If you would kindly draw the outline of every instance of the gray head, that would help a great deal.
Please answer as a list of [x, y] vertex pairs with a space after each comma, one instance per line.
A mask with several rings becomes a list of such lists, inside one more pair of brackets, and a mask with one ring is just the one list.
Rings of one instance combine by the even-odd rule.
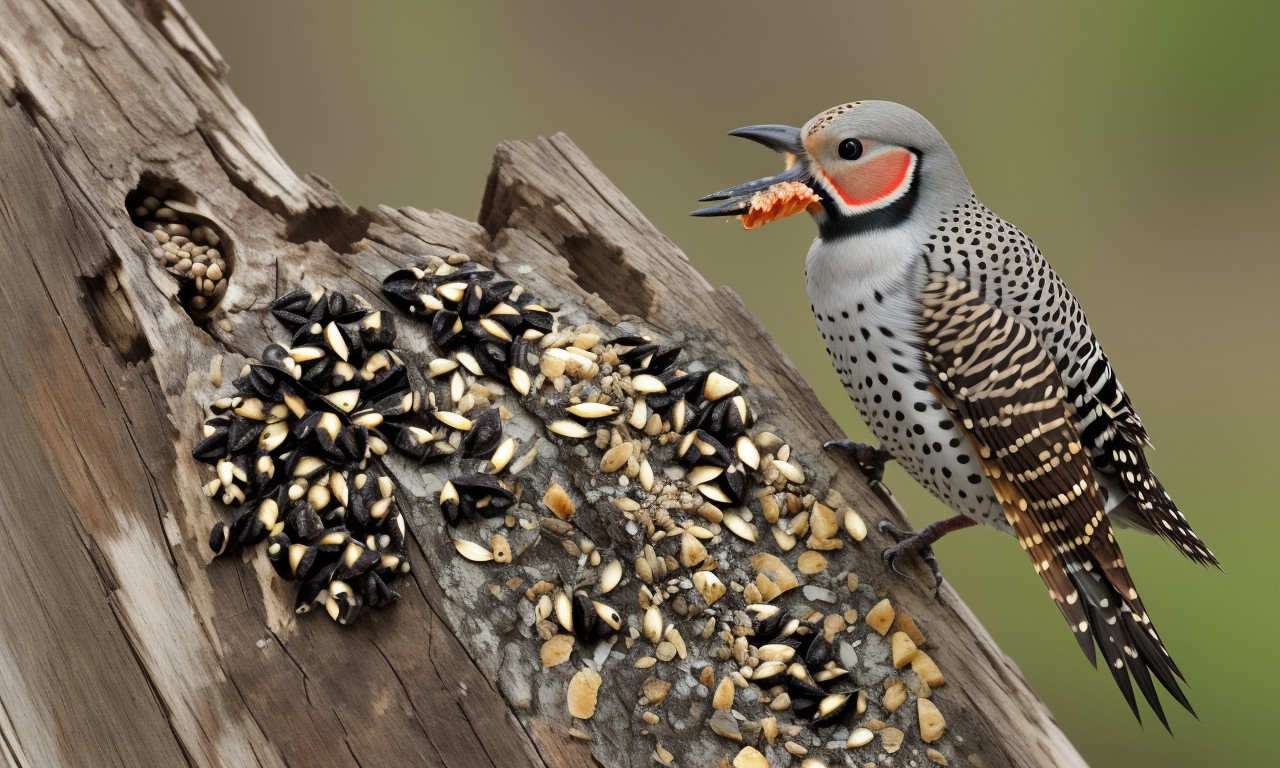
[[[902, 105], [885, 101], [861, 101], [836, 106], [810, 119], [801, 130], [777, 125], [748, 127], [732, 132], [789, 155], [787, 172], [716, 193], [703, 200], [728, 200], [725, 204], [700, 211], [695, 215], [741, 214], [750, 209], [753, 196], [783, 182], [800, 182], [810, 187], [820, 203], [808, 207], [819, 227], [822, 239], [835, 239], [868, 230], [910, 224], [916, 211], [925, 211], [930, 222], [935, 214], [965, 201], [972, 191], [952, 150], [934, 126], [920, 114]], [[805, 209], [804, 205], [778, 209], [777, 216], [756, 216], [760, 224]]]

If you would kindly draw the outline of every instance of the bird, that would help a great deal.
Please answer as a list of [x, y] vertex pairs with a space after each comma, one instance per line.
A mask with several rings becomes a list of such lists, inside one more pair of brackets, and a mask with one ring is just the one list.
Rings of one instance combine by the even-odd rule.
[[810, 213], [818, 232], [806, 256], [805, 273], [811, 308], [839, 378], [880, 446], [841, 440], [827, 444], [849, 450], [872, 484], [881, 482], [886, 461], [893, 460], [956, 513], [913, 533], [883, 521], [878, 527], [899, 541], [882, 553], [887, 567], [913, 552], [925, 558], [939, 587], [943, 579], [931, 546], [941, 535], [980, 523], [1017, 537], [1090, 662], [1097, 666], [1096, 644], [1133, 713], [1141, 722], [1134, 683], [1166, 729], [1170, 727], [1152, 678], [1194, 716], [1195, 712], [1177, 681], [1185, 679], [1158, 636], [1131, 577], [1113, 529], [1129, 527], [1163, 537], [1195, 563], [1220, 566], [1149, 466], [1147, 432], [1073, 294], [1027, 235], [980, 202], [948, 142], [924, 116], [900, 103], [867, 100], [826, 109], [802, 126], [757, 125], [729, 132], [784, 154], [785, 171], [701, 198], [718, 204], [694, 212], [694, 216], [739, 216], [748, 229], [804, 211]]

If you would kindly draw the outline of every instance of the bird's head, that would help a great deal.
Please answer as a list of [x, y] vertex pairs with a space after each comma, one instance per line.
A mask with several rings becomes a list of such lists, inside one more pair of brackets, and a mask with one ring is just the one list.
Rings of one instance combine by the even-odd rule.
[[785, 155], [787, 168], [781, 173], [706, 196], [702, 201], [724, 201], [693, 213], [697, 216], [739, 215], [748, 229], [803, 211], [813, 214], [824, 240], [871, 229], [891, 227], [907, 221], [923, 198], [935, 212], [966, 199], [971, 190], [950, 147], [930, 122], [910, 108], [887, 101], [862, 101], [840, 105], [815, 116], [799, 129], [782, 125], [751, 126], [733, 131], [729, 134], [751, 139]]

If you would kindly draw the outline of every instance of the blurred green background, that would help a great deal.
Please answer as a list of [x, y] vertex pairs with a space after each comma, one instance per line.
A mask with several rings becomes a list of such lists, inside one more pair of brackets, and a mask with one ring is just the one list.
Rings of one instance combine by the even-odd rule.
[[[1161, 541], [1130, 534], [1121, 541], [1150, 612], [1186, 676], [1200, 723], [1171, 705], [1172, 739], [1147, 711], [1145, 729], [1134, 721], [1106, 671], [1091, 671], [1014, 540], [985, 529], [957, 533], [938, 546], [945, 573], [1048, 704], [1073, 742], [1093, 766], [1197, 766], [1274, 753], [1277, 701], [1276, 459], [1280, 268], [1275, 237], [1280, 167], [1280, 5], [1216, 3], [895, 3], [481, 2], [446, 6], [406, 0], [187, 0], [188, 8], [231, 65], [230, 82], [294, 170], [323, 175], [353, 204], [439, 208], [473, 219], [496, 142], [566, 131], [714, 284], [727, 284], [742, 295], [856, 439], [868, 437], [827, 361], [804, 294], [802, 258], [815, 231], [802, 217], [748, 233], [733, 222], [694, 220], [686, 215], [705, 192], [777, 171], [777, 156], [723, 133], [748, 123], [802, 122], [830, 105], [876, 97], [908, 103], [929, 117], [949, 139], [983, 201], [1032, 235], [1078, 295], [1157, 444], [1152, 463], [1224, 567], [1225, 575], [1193, 566]], [[948, 514], [895, 467], [889, 482], [918, 525]]]

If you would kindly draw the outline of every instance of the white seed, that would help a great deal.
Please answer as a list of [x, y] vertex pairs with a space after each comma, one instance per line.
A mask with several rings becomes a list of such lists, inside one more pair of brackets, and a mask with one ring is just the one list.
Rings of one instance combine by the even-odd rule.
[[623, 569], [621, 561], [616, 559], [611, 561], [602, 569], [600, 581], [600, 588], [602, 593], [608, 593], [618, 586], [621, 580], [623, 573]]
[[353, 389], [334, 392], [327, 396], [326, 398], [330, 403], [344, 412], [349, 413], [354, 409], [358, 402], [360, 394], [360, 389]]
[[874, 739], [874, 732], [864, 727], [860, 727], [853, 730], [848, 737], [846, 744], [847, 748], [855, 748], [867, 745]]
[[757, 531], [754, 525], [747, 522], [738, 514], [734, 512], [729, 512], [724, 515], [723, 525], [737, 536], [749, 542], [754, 543], [757, 541]]
[[309, 477], [325, 467], [325, 463], [317, 457], [311, 456], [303, 456], [295, 465], [293, 475], [296, 477]]
[[568, 413], [582, 418], [593, 419], [597, 419], [604, 418], [615, 415], [620, 410], [617, 406], [592, 402], [585, 402], [570, 406], [566, 409]]
[[447, 358], [435, 358], [429, 362], [428, 367], [429, 377], [436, 377], [455, 370], [458, 366], [458, 361]]
[[462, 415], [448, 411], [437, 411], [433, 414], [440, 422], [454, 429], [462, 431], [469, 431], [472, 427], [472, 421]]
[[635, 401], [633, 409], [628, 421], [629, 425], [636, 429], [642, 429], [648, 421], [648, 409], [645, 401], [643, 397], [638, 397]]
[[707, 400], [714, 401], [719, 399], [735, 391], [739, 387], [738, 383], [714, 371], [712, 371], [707, 378], [704, 387], [704, 396]]
[[722, 581], [711, 571], [697, 571], [692, 578], [692, 582], [701, 595], [708, 606], [712, 605], [725, 594], [726, 588]]
[[603, 603], [596, 601], [592, 602], [598, 617], [602, 620], [609, 626], [616, 631], [620, 629], [622, 625], [622, 621], [620, 616], [615, 609]]
[[459, 403], [462, 399], [466, 392], [466, 386], [465, 381], [459, 372], [455, 371], [450, 380], [450, 400], [455, 404]]
[[464, 282], [454, 282], [441, 285], [436, 289], [436, 293], [443, 299], [456, 303], [461, 302], [464, 298], [468, 283]]
[[502, 471], [510, 461], [514, 455], [516, 444], [514, 438], [507, 437], [495, 450], [490, 460], [492, 464], [492, 473], [496, 474]]
[[672, 421], [672, 428], [675, 433], [683, 433], [687, 415], [687, 402], [683, 399], [681, 399], [673, 405], [671, 413]]
[[851, 508], [847, 508], [844, 513], [843, 523], [846, 531], [854, 541], [860, 541], [864, 540], [867, 534], [867, 529], [865, 521], [856, 511]]
[[690, 470], [686, 477], [686, 481], [692, 485], [699, 486], [712, 481], [719, 477], [724, 472], [723, 468], [710, 465], [700, 465]]
[[460, 351], [455, 354], [458, 362], [474, 376], [483, 376], [483, 370], [474, 357], [469, 353], [464, 351]]
[[740, 435], [737, 440], [735, 446], [736, 455], [743, 464], [754, 470], [759, 468], [760, 460], [760, 455], [755, 445], [750, 438], [745, 435]]
[[633, 377], [631, 381], [633, 391], [639, 393], [645, 394], [654, 393], [661, 393], [666, 391], [666, 386], [655, 376], [648, 374], [640, 374]]
[[511, 341], [511, 335], [503, 325], [492, 319], [487, 317], [483, 317], [478, 320], [480, 326], [490, 335], [503, 341]]
[[663, 621], [660, 610], [656, 606], [650, 605], [645, 612], [642, 624], [642, 632], [645, 638], [651, 642], [656, 643], [662, 639], [663, 635]]
[[557, 591], [554, 604], [557, 620], [567, 632], [573, 632], [572, 607], [573, 600], [568, 594], [563, 591]]
[[459, 539], [454, 539], [453, 542], [456, 549], [464, 558], [476, 562], [488, 562], [494, 560], [494, 555], [491, 550], [471, 541]]
[[708, 484], [702, 484], [697, 486], [697, 491], [707, 499], [716, 503], [727, 504], [732, 503], [730, 499], [719, 487]]
[[655, 484], [655, 479], [652, 466], [646, 457], [640, 463], [637, 479], [643, 489], [647, 492], [652, 492]]
[[762, 661], [768, 661], [789, 662], [795, 657], [795, 649], [789, 645], [781, 644], [767, 644], [757, 648], [757, 656]]
[[632, 457], [634, 450], [634, 444], [630, 441], [620, 443], [606, 451], [601, 459], [600, 467], [602, 472], [611, 473], [617, 471], [627, 464], [628, 460]]
[[325, 328], [325, 337], [332, 350], [335, 352], [342, 361], [347, 361], [349, 356], [349, 348], [341, 332], [336, 323], [331, 321]]
[[531, 380], [528, 372], [522, 368], [515, 366], [511, 366], [508, 371], [510, 381], [514, 389], [522, 396], [528, 395], [531, 390]]
[[552, 432], [563, 436], [575, 439], [579, 439], [586, 438], [594, 433], [586, 427], [574, 421], [564, 419], [554, 421], [547, 425], [547, 429]]
[[259, 436], [259, 447], [267, 451], [271, 452], [278, 448], [289, 435], [289, 426], [287, 422], [283, 421], [278, 421], [265, 426]]
[[777, 468], [780, 474], [789, 481], [796, 484], [803, 484], [805, 481], [805, 476], [800, 467], [787, 461], [779, 460], [775, 460], [772, 465]]

